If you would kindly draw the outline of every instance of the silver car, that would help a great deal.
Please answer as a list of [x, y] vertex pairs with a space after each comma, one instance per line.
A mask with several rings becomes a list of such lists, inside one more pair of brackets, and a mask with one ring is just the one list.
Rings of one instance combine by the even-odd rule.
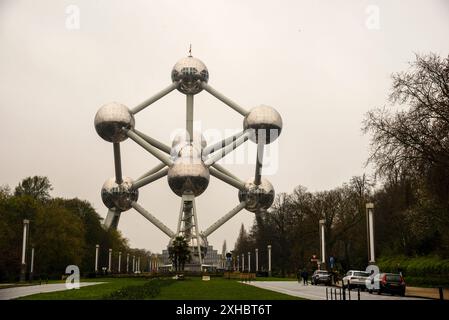
[[361, 288], [363, 291], [366, 287], [365, 286], [366, 281], [369, 277], [369, 273], [364, 271], [354, 270], [349, 270], [343, 278], [342, 281], [343, 284], [343, 288], [346, 288], [351, 289], [357, 287]]

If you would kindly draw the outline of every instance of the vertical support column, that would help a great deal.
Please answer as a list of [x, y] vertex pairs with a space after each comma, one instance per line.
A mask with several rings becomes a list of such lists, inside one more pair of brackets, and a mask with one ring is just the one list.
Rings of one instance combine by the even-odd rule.
[[135, 257], [133, 254], [132, 261], [132, 271], [134, 274], [136, 270], [135, 269], [136, 264], [135, 263]]
[[256, 248], [255, 251], [255, 265], [256, 273], [257, 273], [259, 269], [258, 266], [258, 248]]
[[21, 267], [20, 278], [20, 282], [22, 282], [26, 280], [26, 251], [28, 239], [29, 229], [29, 222], [31, 222], [27, 219], [23, 219], [23, 235], [22, 252]]
[[111, 267], [112, 259], [112, 250], [110, 247], [109, 251], [108, 262], [108, 272], [109, 274], [112, 270], [112, 265]]
[[272, 271], [271, 268], [271, 250], [272, 246], [270, 245], [267, 246], [268, 252], [268, 276], [272, 277], [271, 276]]
[[129, 257], [130, 257], [129, 253], [127, 253], [126, 264], [126, 273], [129, 273]]
[[187, 94], [186, 97], [186, 130], [189, 136], [189, 142], [193, 142], [193, 124], [194, 100], [194, 96], [191, 94]]
[[99, 245], [98, 243], [95, 247], [95, 273], [98, 273], [98, 267], [99, 251]]
[[244, 272], [245, 268], [245, 256], [243, 252], [242, 254], [242, 272]]
[[194, 196], [192, 201], [193, 207], [193, 214], [195, 226], [195, 228], [197, 243], [198, 254], [199, 256], [200, 269], [202, 272], [203, 257], [202, 259], [201, 250], [200, 233], [199, 229], [198, 222], [195, 199]]
[[248, 252], [248, 272], [251, 272], [251, 252]]
[[326, 249], [325, 240], [325, 221], [326, 220], [322, 219], [320, 220], [319, 221], [319, 225], [320, 243], [320, 250], [321, 256], [320, 254], [321, 262], [320, 260], [321, 264], [322, 265], [326, 263], [326, 252], [325, 247]]
[[34, 280], [33, 279], [34, 273], [34, 254], [35, 250], [33, 246], [31, 250], [31, 257], [30, 274], [30, 281]]
[[121, 271], [121, 258], [122, 252], [119, 252], [118, 257], [118, 272], [120, 275]]
[[238, 254], [237, 257], [237, 271], [240, 271], [240, 259]]
[[368, 263], [371, 264], [375, 264], [375, 250], [374, 229], [374, 204], [372, 203], [367, 203], [366, 206], [366, 211], [367, 231], [368, 253]]

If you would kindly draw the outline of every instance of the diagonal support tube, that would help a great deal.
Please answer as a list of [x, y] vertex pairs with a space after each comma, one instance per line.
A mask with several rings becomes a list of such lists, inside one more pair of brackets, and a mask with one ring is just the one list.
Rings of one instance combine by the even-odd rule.
[[164, 163], [161, 163], [157, 165], [156, 166], [145, 173], [138, 178], [137, 181], [142, 179], [146, 177], [156, 173], [162, 169], [166, 166]]
[[210, 174], [215, 177], [232, 186], [240, 190], [246, 190], [245, 185], [245, 183], [239, 180], [237, 180], [219, 171], [214, 168], [209, 168]]
[[116, 182], [117, 184], [121, 184], [123, 181], [122, 177], [121, 162], [120, 143], [113, 143], [114, 156], [115, 174], [116, 178]]
[[133, 201], [131, 204], [133, 208], [157, 227], [164, 233], [172, 239], [175, 235], [173, 231], [172, 231], [165, 225], [155, 217], [147, 211], [137, 203]]
[[153, 103], [157, 101], [178, 87], [179, 82], [173, 82], [172, 84], [154, 95], [143, 102], [131, 110], [131, 114], [136, 114]]
[[245, 132], [245, 133], [232, 143], [210, 156], [208, 158], [204, 163], [206, 166], [210, 166], [227, 155], [229, 153], [248, 140], [250, 132]]
[[[163, 143], [135, 129], [134, 128], [134, 132], [141, 138], [154, 147], [168, 154], [172, 153], [171, 152], [171, 148]], [[225, 168], [219, 164], [215, 162], [212, 166], [218, 170], [236, 180], [240, 179], [237, 177]], [[162, 169], [162, 168], [167, 165], [165, 163], [161, 163], [161, 164], [152, 169], [137, 179], [139, 180], [145, 177], [155, 173]], [[243, 132], [237, 133], [241, 136], [245, 132], [241, 131]]]
[[142, 147], [166, 165], [170, 167], [173, 165], [173, 162], [169, 157], [162, 153], [143, 139], [132, 130], [127, 130], [126, 132], [127, 136], [133, 140]]
[[218, 99], [239, 113], [244, 116], [246, 116], [249, 112], [240, 106], [236, 103], [217, 91], [205, 82], [201, 83], [203, 89], [205, 90]]
[[203, 150], [203, 156], [208, 156], [218, 150], [224, 147], [225, 147], [234, 141], [245, 133], [245, 131], [241, 131], [224, 139], [213, 144], [205, 147]]
[[215, 163], [211, 166], [213, 167], [222, 173], [238, 181], [240, 181], [240, 178], [239, 178], [232, 173], [224, 167], [217, 163]]
[[203, 232], [204, 236], [207, 237], [220, 227], [234, 216], [243, 209], [245, 208], [246, 203], [247, 202], [243, 201], [229, 212], [209, 227]]
[[165, 168], [165, 169], [158, 171], [158, 172], [141, 179], [140, 179], [133, 183], [132, 188], [137, 189], [141, 187], [151, 183], [167, 175], [169, 168]]
[[138, 130], [134, 129], [132, 130], [140, 137], [148, 143], [154, 147], [168, 154], [170, 154], [171, 148], [163, 143], [153, 138]]

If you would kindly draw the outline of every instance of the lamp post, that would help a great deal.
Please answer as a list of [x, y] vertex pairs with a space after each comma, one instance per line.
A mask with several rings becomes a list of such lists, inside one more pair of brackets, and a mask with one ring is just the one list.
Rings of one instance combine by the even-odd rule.
[[240, 271], [240, 258], [238, 254], [237, 257], [237, 271]]
[[20, 282], [24, 282], [26, 278], [26, 250], [29, 232], [29, 222], [31, 222], [27, 219], [23, 219], [23, 235], [22, 252], [21, 267], [20, 278]]
[[31, 250], [31, 256], [30, 273], [30, 281], [32, 281], [34, 276], [34, 254], [35, 252], [34, 245]]
[[119, 251], [118, 260], [118, 271], [119, 275], [121, 271], [121, 257], [122, 253], [120, 252]]
[[267, 246], [268, 252], [268, 276], [272, 277], [271, 276], [271, 250], [272, 246], [270, 245]]
[[129, 273], [129, 255], [130, 257], [129, 253], [127, 253], [126, 264], [126, 273]]
[[108, 265], [108, 273], [112, 272], [111, 271], [112, 255], [112, 249], [109, 249]]
[[374, 229], [374, 204], [372, 203], [367, 203], [366, 206], [366, 213], [367, 229], [367, 233], [368, 255], [368, 263], [371, 264], [375, 264], [375, 250]]
[[98, 273], [98, 266], [99, 250], [99, 246], [98, 244], [94, 247], [96, 247], [95, 252], [95, 273]]
[[321, 259], [321, 264], [319, 265], [322, 265], [326, 263], [326, 259], [325, 240], [325, 221], [326, 220], [322, 219], [320, 220], [319, 221], [319, 227], [320, 241]]
[[257, 273], [259, 269], [258, 268], [258, 248], [256, 248], [255, 251], [255, 265], [256, 271]]

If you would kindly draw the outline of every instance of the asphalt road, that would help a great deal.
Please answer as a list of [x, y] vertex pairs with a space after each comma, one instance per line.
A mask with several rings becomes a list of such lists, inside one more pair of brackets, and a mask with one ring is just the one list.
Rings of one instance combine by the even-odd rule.
[[[23, 286], [10, 288], [0, 289], [0, 300], [8, 300], [34, 294], [51, 292], [67, 290], [65, 283], [59, 284], [46, 284], [30, 286]], [[104, 282], [85, 282], [80, 284], [81, 287], [100, 284]]]
[[[249, 284], [257, 287], [274, 291], [290, 295], [304, 298], [312, 300], [326, 300], [326, 286], [320, 285], [306, 285], [300, 284], [296, 281], [254, 281]], [[360, 291], [360, 300], [425, 300], [420, 298], [408, 297], [392, 296], [388, 294], [384, 294], [380, 295], [376, 294], [369, 294], [368, 292], [364, 292]], [[357, 291], [353, 290], [351, 292], [351, 300], [357, 300]], [[339, 292], [339, 289], [336, 291]]]

